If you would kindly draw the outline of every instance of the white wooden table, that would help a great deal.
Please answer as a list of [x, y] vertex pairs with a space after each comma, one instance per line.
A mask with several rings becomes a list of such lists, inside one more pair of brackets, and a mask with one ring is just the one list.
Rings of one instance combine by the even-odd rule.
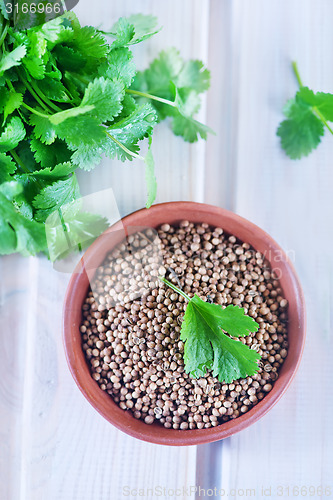
[[[137, 12], [156, 14], [163, 28], [161, 33], [135, 49], [136, 60], [142, 69], [163, 48], [173, 45], [181, 49], [183, 56], [203, 59], [212, 71], [212, 86], [199, 118], [209, 124], [217, 133], [206, 142], [189, 145], [173, 135], [163, 123], [155, 133], [154, 148], [159, 188], [157, 201], [186, 200], [205, 201], [231, 209], [266, 229], [292, 256], [306, 296], [308, 320], [308, 336], [302, 364], [294, 382], [282, 400], [259, 422], [231, 438], [211, 445], [183, 448], [162, 447], [138, 441], [116, 430], [92, 409], [74, 384], [65, 361], [61, 337], [62, 303], [69, 275], [56, 271], [45, 258], [0, 257], [1, 308], [0, 363], [0, 500], [116, 500], [126, 498], [205, 498], [194, 492], [194, 487], [217, 488], [214, 498], [266, 498], [311, 497], [312, 487], [323, 487], [311, 498], [333, 498], [332, 355], [332, 246], [333, 138], [326, 135], [318, 149], [307, 158], [297, 162], [289, 160], [281, 150], [275, 133], [285, 101], [295, 93], [296, 85], [291, 68], [291, 59], [297, 61], [304, 82], [316, 90], [333, 91], [333, 2], [329, 0], [166, 0], [81, 0], [76, 10], [83, 24], [111, 26], [118, 17]], [[143, 166], [135, 162], [105, 161], [93, 174], [83, 173], [80, 177], [83, 195], [107, 188], [113, 189], [121, 215], [142, 207], [146, 199]], [[147, 491], [141, 497], [139, 489], [160, 487], [162, 495]]]

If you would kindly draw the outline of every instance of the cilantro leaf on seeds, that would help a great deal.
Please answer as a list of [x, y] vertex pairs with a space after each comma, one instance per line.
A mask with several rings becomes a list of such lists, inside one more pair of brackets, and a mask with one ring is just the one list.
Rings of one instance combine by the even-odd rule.
[[220, 305], [205, 302], [196, 295], [191, 298], [165, 279], [160, 277], [160, 280], [182, 295], [188, 302], [182, 324], [180, 337], [184, 343], [184, 355], [185, 371], [195, 378], [205, 375], [207, 369], [212, 371], [214, 376], [218, 377], [220, 382], [230, 383], [234, 380], [255, 374], [259, 370], [257, 362], [260, 358], [259, 354], [240, 341], [228, 337], [223, 330], [234, 336], [245, 336], [258, 330], [259, 326], [253, 319], [244, 314], [244, 309], [237, 306], [230, 305], [223, 309]]

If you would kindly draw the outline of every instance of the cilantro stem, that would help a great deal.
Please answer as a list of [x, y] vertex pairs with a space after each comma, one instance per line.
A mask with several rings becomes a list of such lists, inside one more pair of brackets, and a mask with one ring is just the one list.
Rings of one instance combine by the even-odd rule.
[[178, 107], [176, 103], [172, 101], [153, 95], [148, 93], [137, 91], [129, 89], [126, 89], [126, 93], [143, 97], [160, 102], [177, 108]]
[[32, 88], [35, 90], [36, 94], [38, 93], [40, 97], [45, 103], [47, 105], [51, 108], [56, 112], [64, 111], [61, 108], [55, 104], [48, 98], [45, 95], [39, 88], [37, 84], [32, 80], [31, 83]]
[[111, 139], [125, 152], [129, 155], [135, 158], [137, 158], [143, 161], [144, 161], [144, 157], [132, 151], [131, 151], [125, 146], [121, 143], [114, 137], [106, 131], [106, 135]]
[[[48, 114], [50, 110], [48, 108], [26, 79], [24, 77], [21, 71], [18, 71], [20, 78], [23, 83], [27, 89], [35, 99]], [[32, 109], [31, 107], [30, 110]]]
[[[319, 118], [333, 136], [333, 131], [332, 129], [327, 122], [323, 114], [319, 111], [318, 107], [314, 106], [313, 105], [312, 109], [315, 115]], [[303, 87], [304, 86], [299, 73], [297, 64], [294, 60], [292, 63], [292, 67], [299, 86], [299, 87]]]
[[293, 61], [292, 63], [292, 67], [296, 78], [300, 88], [304, 86], [301, 79], [298, 69], [298, 67], [296, 61]]
[[186, 293], [181, 290], [176, 286], [170, 282], [165, 278], [161, 276], [159, 276], [159, 280], [164, 283], [176, 292], [183, 296], [187, 301], [190, 301], [191, 299]]
[[318, 109], [317, 107], [313, 107], [313, 109], [318, 118], [320, 119], [332, 135], [333, 135], [333, 131], [331, 127], [328, 124], [325, 118], [322, 114]]
[[46, 114], [41, 113], [35, 109], [26, 104], [27, 103], [22, 102], [22, 106], [24, 107], [34, 114], [35, 114], [44, 118], [48, 118], [51, 116]]
[[29, 169], [26, 167], [24, 163], [15, 151], [16, 150], [10, 150], [9, 152], [13, 158], [17, 163], [22, 170], [26, 173], [31, 173]]
[[6, 37], [8, 29], [9, 23], [10, 22], [6, 22], [6, 23], [3, 29], [0, 40], [0, 47], [1, 47]]

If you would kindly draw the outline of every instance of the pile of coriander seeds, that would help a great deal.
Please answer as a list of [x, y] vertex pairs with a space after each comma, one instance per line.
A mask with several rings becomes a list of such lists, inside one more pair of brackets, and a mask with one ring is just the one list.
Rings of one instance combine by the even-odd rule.
[[[213, 427], [246, 413], [271, 391], [288, 351], [287, 320], [287, 303], [277, 278], [262, 254], [253, 249], [248, 243], [239, 241], [235, 236], [224, 233], [222, 228], [214, 228], [205, 223], [197, 224], [185, 220], [176, 225], [163, 224], [156, 230], [144, 229], [130, 236], [111, 251], [98, 269], [82, 308], [82, 346], [94, 379], [124, 411], [131, 411], [135, 418], [150, 424], [157, 422], [167, 428], [186, 430]], [[260, 353], [259, 370], [255, 375], [226, 384], [220, 382], [209, 372], [203, 377], [195, 379], [185, 372], [183, 357], [184, 344], [180, 339], [181, 322], [186, 308], [186, 300], [157, 279], [161, 274], [191, 297], [196, 294], [204, 300], [225, 306], [231, 304], [238, 305], [259, 324], [259, 330], [239, 340]]]

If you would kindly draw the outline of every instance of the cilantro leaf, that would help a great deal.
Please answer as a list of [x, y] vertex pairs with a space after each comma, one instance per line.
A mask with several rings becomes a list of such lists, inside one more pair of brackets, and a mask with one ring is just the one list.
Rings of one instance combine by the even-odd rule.
[[[150, 104], [146, 104], [142, 106], [139, 106], [127, 117], [119, 121], [107, 129], [110, 135], [128, 149], [135, 152], [140, 148], [137, 145], [138, 142], [151, 134], [157, 119], [156, 113]], [[111, 140], [106, 143], [104, 147], [104, 153], [113, 158], [116, 154], [119, 159], [127, 159], [132, 160], [133, 156], [129, 155], [124, 149], [115, 142]]]
[[149, 38], [159, 32], [161, 28], [157, 28], [158, 21], [156, 16], [150, 15], [146, 15], [139, 13], [127, 17], [128, 22], [134, 27], [134, 35], [131, 40], [131, 44], [136, 44]]
[[60, 163], [53, 168], [47, 167], [43, 169], [33, 172], [29, 174], [25, 174], [27, 177], [32, 176], [36, 178], [49, 179], [53, 180], [62, 178], [67, 177], [76, 170], [76, 166], [71, 164], [69, 161], [65, 163]]
[[44, 79], [39, 82], [39, 88], [43, 93], [46, 97], [54, 101], [61, 102], [69, 102], [70, 100], [69, 96], [68, 96], [66, 87], [59, 81], [44, 75]]
[[45, 228], [44, 225], [33, 220], [30, 220], [23, 216], [15, 207], [13, 203], [15, 195], [19, 194], [22, 188], [17, 184], [19, 183], [9, 183], [5, 183], [0, 186], [0, 253], [1, 255], [19, 252], [26, 256], [30, 255], [34, 255], [39, 252], [45, 250], [46, 246]]
[[116, 38], [113, 42], [111, 46], [113, 48], [121, 47], [129, 45], [134, 36], [135, 30], [133, 25], [125, 18], [120, 18], [114, 25], [109, 32], [103, 32], [103, 33], [112, 35]]
[[70, 149], [74, 150], [83, 145], [93, 147], [99, 147], [100, 142], [104, 140], [105, 136], [105, 128], [101, 126], [100, 121], [88, 114], [83, 114], [76, 117], [70, 117], [56, 127], [57, 136], [64, 141], [65, 141]]
[[16, 148], [20, 141], [24, 139], [26, 132], [23, 124], [20, 118], [16, 117], [12, 117], [8, 124], [6, 126], [0, 137], [0, 152], [6, 152], [12, 149]]
[[[53, 261], [66, 256], [72, 251], [82, 249], [90, 245], [109, 225], [107, 219], [100, 216], [86, 212], [82, 212], [76, 213], [74, 217], [69, 203], [69, 205], [60, 217], [58, 211], [49, 216], [46, 222], [46, 236], [50, 259]], [[66, 231], [63, 230], [65, 226]]]
[[93, 106], [93, 111], [91, 111], [91, 115], [98, 119], [102, 122], [111, 120], [120, 113], [122, 107], [121, 104], [124, 94], [124, 85], [121, 80], [114, 80], [106, 79], [102, 77], [97, 78], [87, 86], [85, 93], [80, 106], [84, 107], [89, 106]]
[[208, 133], [214, 133], [211, 129], [193, 118], [200, 108], [200, 99], [199, 94], [209, 88], [210, 73], [204, 67], [202, 62], [193, 60], [185, 62], [181, 57], [178, 50], [173, 48], [166, 51], [162, 51], [157, 58], [153, 61], [148, 69], [136, 75], [130, 91], [133, 95], [137, 94], [140, 99], [144, 97], [152, 99], [152, 104], [157, 111], [159, 120], [163, 120], [167, 117], [172, 117], [172, 129], [175, 134], [183, 137], [187, 142], [196, 142], [199, 136], [206, 140]]
[[[152, 61], [148, 69], [143, 72], [143, 76], [146, 83], [146, 90], [150, 93], [163, 97], [172, 99], [173, 95], [170, 89], [170, 82], [176, 80], [183, 67], [184, 62], [183, 61], [178, 50], [172, 47], [171, 49], [162, 51], [156, 59]], [[134, 81], [133, 88], [136, 88]]]
[[277, 130], [277, 134], [280, 138], [282, 147], [291, 159], [298, 159], [309, 154], [314, 149], [318, 146], [324, 133], [325, 126], [333, 136], [333, 130], [328, 123], [328, 121], [333, 121], [333, 94], [319, 92], [315, 93], [309, 88], [304, 86], [302, 82], [298, 70], [297, 65], [294, 61], [292, 64], [293, 70], [299, 85], [299, 88], [294, 99], [290, 99], [284, 109], [284, 113], [288, 119], [281, 122]]
[[12, 67], [20, 65], [21, 63], [22, 58], [25, 56], [26, 52], [26, 47], [23, 45], [21, 45], [17, 47], [12, 51], [3, 55], [0, 62], [0, 75]]
[[175, 81], [178, 88], [188, 88], [198, 93], [208, 90], [210, 83], [210, 72], [206, 69], [201, 61], [197, 60], [192, 60], [185, 62]]
[[113, 26], [110, 31], [100, 31], [106, 35], [110, 35], [116, 38], [112, 44], [112, 47], [116, 48], [139, 43], [149, 38], [160, 31], [160, 28], [156, 28], [157, 24], [157, 18], [151, 15], [135, 14], [125, 18], [120, 18]]
[[78, 71], [86, 65], [87, 61], [86, 57], [85, 57], [77, 50], [71, 47], [64, 45], [58, 45], [53, 52], [62, 70], [74, 71]]
[[[50, 145], [45, 144], [35, 137], [33, 137], [30, 142], [30, 148], [34, 155], [36, 162], [40, 164], [43, 168], [51, 168], [55, 167], [58, 163], [66, 162], [70, 159], [71, 153], [68, 149], [66, 143], [58, 139], [57, 139]], [[36, 172], [37, 174], [41, 171], [37, 170]]]
[[11, 177], [11, 173], [12, 175], [16, 170], [17, 166], [16, 165], [13, 161], [11, 157], [3, 153], [0, 153], [0, 184], [7, 181], [10, 181]]
[[296, 96], [296, 99], [291, 103], [286, 111], [287, 119], [282, 122], [277, 130], [277, 134], [280, 138], [282, 147], [291, 159], [298, 159], [309, 154], [312, 150], [316, 148], [324, 134], [324, 127], [320, 119], [315, 116], [309, 106]]
[[172, 124], [172, 129], [175, 135], [182, 136], [185, 141], [192, 143], [197, 141], [199, 136], [203, 139], [206, 139], [208, 133], [213, 133], [211, 128], [194, 119], [190, 117], [185, 117], [180, 114], [174, 118]]
[[40, 116], [36, 114], [31, 114], [30, 119], [30, 123], [34, 128], [34, 134], [36, 138], [41, 140], [42, 143], [49, 145], [53, 143], [57, 137], [57, 134], [55, 125], [51, 123], [47, 116]]
[[307, 87], [301, 87], [297, 93], [297, 97], [305, 103], [317, 110], [319, 110], [326, 120], [333, 121], [333, 94], [326, 93], [320, 92], [315, 93]]
[[135, 74], [135, 65], [133, 61], [133, 55], [128, 48], [121, 47], [112, 50], [109, 54], [106, 61], [99, 66], [99, 74], [105, 78], [122, 80], [126, 87], [130, 86]]
[[76, 175], [72, 174], [67, 180], [59, 180], [43, 188], [39, 194], [34, 198], [33, 205], [36, 210], [35, 219], [38, 221], [45, 221], [48, 216], [62, 206], [79, 198], [80, 194]]
[[77, 49], [81, 54], [90, 58], [97, 59], [105, 58], [107, 55], [110, 49], [102, 33], [91, 26], [84, 26], [74, 30], [75, 35], [69, 43], [69, 45]]
[[184, 342], [184, 355], [185, 371], [195, 377], [204, 376], [207, 369], [212, 371], [214, 376], [218, 377], [220, 382], [230, 383], [237, 379], [252, 375], [259, 370], [257, 362], [260, 358], [259, 354], [240, 341], [228, 337], [222, 330], [226, 331], [233, 336], [244, 336], [257, 331], [259, 326], [253, 319], [245, 315], [243, 309], [237, 306], [229, 305], [224, 309], [219, 305], [205, 302], [196, 295], [191, 298], [164, 278], [159, 279], [185, 297], [188, 301], [181, 328], [181, 338]]
[[8, 94], [6, 103], [4, 107], [4, 122], [6, 121], [7, 117], [20, 107], [23, 101], [23, 95], [24, 94], [12, 91], [8, 93]]

